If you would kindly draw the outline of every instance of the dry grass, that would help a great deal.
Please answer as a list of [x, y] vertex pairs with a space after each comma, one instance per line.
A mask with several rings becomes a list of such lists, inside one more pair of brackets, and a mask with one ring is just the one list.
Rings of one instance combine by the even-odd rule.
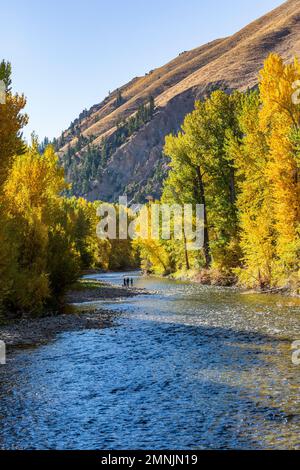
[[231, 37], [217, 40], [188, 52], [183, 53], [164, 66], [160, 67], [143, 77], [135, 78], [121, 88], [122, 94], [126, 101], [120, 108], [115, 109], [116, 92], [97, 106], [97, 110], [86, 119], [82, 121], [83, 134], [96, 136], [96, 145], [104, 135], [109, 134], [114, 131], [116, 122], [133, 114], [141, 103], [145, 101], [150, 95], [154, 96], [158, 105], [164, 107], [175, 96], [182, 93], [191, 88], [195, 88], [195, 94], [200, 93], [210, 83], [223, 81], [229, 88], [245, 88], [253, 86], [257, 80], [257, 74], [267, 55], [273, 51], [280, 53], [287, 59], [300, 54], [300, 2], [296, 0], [290, 0], [268, 14], [252, 23]]

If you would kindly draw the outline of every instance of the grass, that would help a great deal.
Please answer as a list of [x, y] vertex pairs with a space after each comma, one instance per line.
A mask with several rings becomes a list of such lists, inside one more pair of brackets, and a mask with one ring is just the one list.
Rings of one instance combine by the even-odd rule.
[[94, 290], [98, 289], [104, 286], [104, 284], [99, 281], [95, 280], [80, 279], [72, 285], [71, 290], [75, 291]]

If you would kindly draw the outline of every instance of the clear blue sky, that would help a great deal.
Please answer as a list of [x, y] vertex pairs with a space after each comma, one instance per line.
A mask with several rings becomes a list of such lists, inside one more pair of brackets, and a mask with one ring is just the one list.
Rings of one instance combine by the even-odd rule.
[[109, 91], [121, 86], [135, 76], [140, 76], [172, 59], [182, 51], [191, 49], [214, 39], [232, 34], [253, 20], [281, 4], [281, 0], [107, 0], [0, 0], [0, 57], [12, 62], [14, 90], [25, 93], [28, 100], [27, 111], [30, 116], [30, 123], [26, 131], [27, 137], [34, 129], [41, 138], [58, 136], [83, 109], [101, 101]]

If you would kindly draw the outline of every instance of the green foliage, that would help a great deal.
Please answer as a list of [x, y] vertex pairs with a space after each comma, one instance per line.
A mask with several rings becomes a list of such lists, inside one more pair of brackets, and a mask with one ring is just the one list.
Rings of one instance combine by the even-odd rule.
[[11, 77], [11, 71], [12, 73], [11, 65], [9, 62], [5, 62], [3, 59], [0, 64], [0, 80], [4, 81], [4, 83], [6, 88], [6, 92], [9, 93], [11, 90], [11, 86], [12, 82]]
[[124, 102], [125, 101], [122, 95], [121, 89], [120, 91], [118, 88], [117, 93], [117, 97], [115, 102], [115, 106], [116, 108], [121, 106]]
[[0, 104], [0, 188], [7, 176], [15, 155], [19, 155], [23, 153], [25, 149], [21, 134], [21, 129], [27, 124], [28, 120], [27, 115], [22, 113], [26, 103], [24, 96], [14, 95], [11, 92], [11, 64], [3, 61], [0, 64], [0, 80], [4, 80], [6, 87], [6, 99], [4, 104]]
[[175, 261], [175, 270], [187, 269], [212, 268], [231, 275], [233, 269], [239, 264], [240, 252], [236, 250], [238, 233], [236, 198], [236, 186], [234, 166], [231, 158], [228, 154], [228, 135], [241, 136], [237, 117], [243, 97], [238, 93], [231, 95], [216, 90], [205, 102], [197, 102], [194, 111], [186, 117], [180, 133], [176, 136], [171, 135], [166, 138], [165, 153], [170, 159], [170, 171], [164, 185], [162, 201], [169, 204], [203, 204], [205, 209], [204, 247], [202, 253], [196, 255], [187, 251], [187, 239], [180, 243], [173, 240], [167, 244], [167, 248], [173, 255], [169, 258]]

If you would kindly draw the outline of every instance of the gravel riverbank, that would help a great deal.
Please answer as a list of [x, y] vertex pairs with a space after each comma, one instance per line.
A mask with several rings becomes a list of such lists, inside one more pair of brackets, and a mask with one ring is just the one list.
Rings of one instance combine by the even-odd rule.
[[76, 309], [70, 313], [53, 316], [49, 315], [41, 318], [33, 319], [25, 318], [0, 327], [0, 340], [5, 342], [9, 348], [26, 347], [36, 345], [45, 344], [59, 333], [67, 331], [77, 331], [87, 329], [95, 329], [104, 328], [112, 325], [113, 319], [118, 315], [114, 312], [100, 307], [83, 308], [82, 312], [77, 304], [102, 300], [117, 300], [142, 294], [146, 294], [146, 291], [138, 289], [131, 289], [116, 287], [105, 284], [98, 283], [99, 287], [94, 283], [92, 288], [88, 288], [84, 283], [79, 290], [74, 290], [69, 292], [66, 297], [67, 304], [76, 304]]
[[[91, 283], [94, 288], [84, 288], [87, 284], [83, 284], [83, 288], [84, 289], [70, 291], [67, 295], [66, 298], [67, 303], [74, 304], [97, 301], [102, 300], [117, 300], [121, 299], [135, 296], [140, 295], [144, 295], [148, 293], [146, 290], [142, 289], [121, 287], [111, 285], [98, 282], [92, 280]], [[98, 283], [99, 287], [96, 287]]]

